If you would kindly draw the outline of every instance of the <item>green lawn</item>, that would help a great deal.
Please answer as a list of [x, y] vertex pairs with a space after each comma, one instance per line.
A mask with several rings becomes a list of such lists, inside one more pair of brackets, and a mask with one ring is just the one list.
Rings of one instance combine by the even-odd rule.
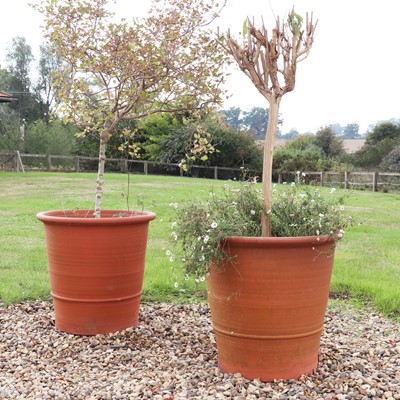
[[[49, 298], [49, 291], [43, 226], [35, 217], [36, 212], [53, 209], [93, 208], [95, 173], [0, 173], [0, 300], [7, 304], [30, 299]], [[349, 212], [356, 217], [358, 224], [348, 231], [336, 250], [332, 292], [352, 298], [360, 303], [369, 302], [388, 315], [400, 318], [400, 195], [356, 191], [351, 194], [348, 201]], [[144, 300], [191, 301], [205, 298], [205, 285], [198, 286], [192, 281], [183, 281], [178, 266], [168, 260], [166, 252], [171, 231], [172, 213], [170, 203], [180, 203], [189, 198], [206, 197], [212, 188], [222, 186], [225, 182], [212, 180], [157, 176], [131, 175], [129, 204], [131, 208], [138, 208], [137, 199], [146, 196], [144, 209], [156, 212], [158, 218], [150, 224], [149, 239], [144, 286]], [[126, 208], [127, 174], [107, 174], [103, 208]], [[173, 287], [178, 280], [178, 288]]]

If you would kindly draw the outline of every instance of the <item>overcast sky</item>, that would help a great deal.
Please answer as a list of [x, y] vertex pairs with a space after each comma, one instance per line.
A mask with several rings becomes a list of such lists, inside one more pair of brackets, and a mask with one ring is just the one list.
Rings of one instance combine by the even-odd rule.
[[[320, 127], [329, 124], [338, 123], [344, 126], [350, 123], [359, 123], [360, 133], [364, 133], [370, 125], [382, 120], [400, 119], [400, 101], [398, 97], [400, 92], [400, 53], [398, 43], [399, 31], [400, 1], [396, 0], [244, 0], [228, 0], [228, 4], [222, 13], [218, 25], [224, 30], [230, 28], [233, 34], [240, 33], [245, 16], [256, 17], [256, 24], [262, 14], [267, 28], [273, 27], [272, 9], [275, 15], [284, 15], [295, 5], [295, 11], [302, 15], [309, 11], [313, 11], [314, 19], [318, 19], [315, 41], [309, 57], [298, 65], [297, 80], [294, 91], [285, 95], [281, 103], [281, 113], [284, 121], [283, 134], [296, 127], [301, 133], [309, 131], [314, 132]], [[4, 68], [4, 55], [12, 37], [24, 36], [36, 55], [42, 39], [41, 17], [27, 5], [32, 0], [13, 0], [7, 2], [7, 6], [1, 8], [0, 41], [0, 65]], [[225, 104], [225, 108], [235, 106], [247, 110], [253, 107], [268, 107], [268, 103], [254, 88], [250, 80], [240, 71], [235, 71], [228, 80], [228, 88], [232, 95]], [[143, 14], [151, 0], [117, 0], [117, 9], [125, 18]]]

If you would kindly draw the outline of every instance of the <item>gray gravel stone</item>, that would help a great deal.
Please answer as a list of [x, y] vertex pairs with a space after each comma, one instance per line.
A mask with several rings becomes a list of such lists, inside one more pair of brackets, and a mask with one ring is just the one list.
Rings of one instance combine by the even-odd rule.
[[232, 399], [241, 400], [264, 399], [281, 400], [400, 399], [400, 327], [398, 323], [372, 312], [356, 310], [342, 303], [331, 302], [327, 312], [325, 328], [321, 343], [319, 365], [312, 375], [302, 377], [298, 380], [278, 381], [271, 383], [263, 383], [258, 380], [248, 381], [239, 374], [224, 374], [217, 368], [217, 355], [208, 306], [204, 304], [179, 305], [163, 304], [142, 304], [139, 325], [113, 334], [88, 337], [69, 335], [55, 329], [52, 303], [39, 301], [5, 307], [0, 304], [0, 399], [14, 400], [39, 399], [107, 400], [128, 399], [176, 400], [181, 399]]

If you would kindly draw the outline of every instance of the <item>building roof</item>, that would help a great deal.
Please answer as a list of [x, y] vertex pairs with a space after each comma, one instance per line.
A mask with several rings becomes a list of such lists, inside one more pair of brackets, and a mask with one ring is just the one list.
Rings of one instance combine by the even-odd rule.
[[9, 102], [14, 101], [12, 100], [17, 100], [16, 98], [12, 98], [14, 97], [10, 94], [6, 92], [0, 91], [0, 103]]

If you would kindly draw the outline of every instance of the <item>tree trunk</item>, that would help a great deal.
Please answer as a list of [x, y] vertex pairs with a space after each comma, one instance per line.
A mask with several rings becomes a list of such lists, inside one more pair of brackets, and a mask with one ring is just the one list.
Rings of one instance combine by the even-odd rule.
[[[279, 114], [279, 108], [281, 97], [277, 97], [272, 95], [269, 102], [269, 112], [267, 130], [264, 144], [263, 167], [263, 173], [262, 177], [263, 187], [263, 196], [265, 208], [269, 213], [272, 207], [272, 175], [273, 153]], [[271, 236], [271, 224], [269, 218], [263, 215], [262, 220], [262, 236]]]
[[102, 134], [100, 138], [99, 155], [98, 169], [97, 182], [95, 199], [95, 203], [94, 218], [101, 218], [101, 207], [103, 190], [104, 180], [104, 175], [106, 155], [105, 156], [106, 151], [106, 147], [107, 141]]

